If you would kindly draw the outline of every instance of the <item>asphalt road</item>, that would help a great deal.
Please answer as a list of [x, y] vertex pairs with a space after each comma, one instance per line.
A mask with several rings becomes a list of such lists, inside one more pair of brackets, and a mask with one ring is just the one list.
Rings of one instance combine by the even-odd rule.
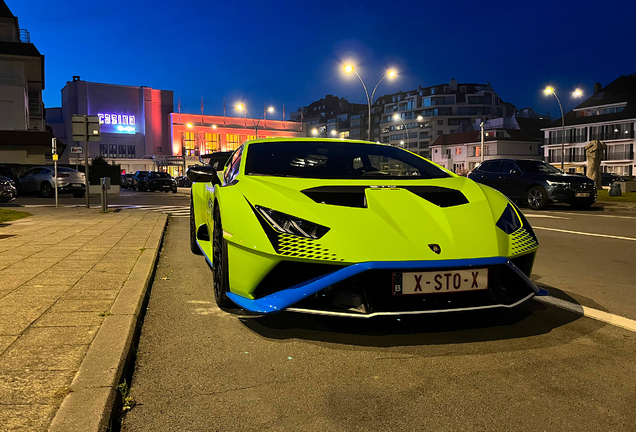
[[[124, 420], [124, 431], [383, 431], [392, 430], [482, 431], [634, 431], [636, 422], [636, 333], [584, 317], [533, 300], [512, 311], [443, 315], [405, 319], [347, 320], [287, 313], [251, 319], [216, 308], [212, 292], [212, 273], [204, 259], [188, 252], [188, 218], [173, 218], [169, 224], [141, 336], [132, 393], [138, 404]], [[634, 274], [625, 263], [634, 250], [634, 241], [547, 230], [554, 229], [636, 238], [633, 219], [605, 218], [594, 212], [570, 213], [559, 209], [529, 215], [541, 243], [534, 279], [551, 287], [554, 295], [627, 316], [634, 311]]]

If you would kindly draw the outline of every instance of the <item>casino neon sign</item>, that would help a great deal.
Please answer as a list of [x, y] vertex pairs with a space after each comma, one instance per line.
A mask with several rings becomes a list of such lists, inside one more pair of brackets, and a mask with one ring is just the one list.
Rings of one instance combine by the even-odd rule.
[[136, 120], [134, 115], [130, 115], [113, 113], [98, 113], [97, 115], [101, 124], [106, 125], [112, 125], [118, 132], [127, 133], [134, 133], [136, 129], [135, 126]]

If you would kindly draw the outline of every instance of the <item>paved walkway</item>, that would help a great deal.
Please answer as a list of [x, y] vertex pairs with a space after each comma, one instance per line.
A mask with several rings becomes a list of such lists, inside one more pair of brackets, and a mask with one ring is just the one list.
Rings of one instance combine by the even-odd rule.
[[105, 430], [125, 358], [128, 354], [144, 296], [154, 267], [167, 218], [165, 214], [147, 211], [101, 213], [99, 209], [42, 207], [25, 209], [34, 216], [0, 225], [0, 431], [90, 431]]

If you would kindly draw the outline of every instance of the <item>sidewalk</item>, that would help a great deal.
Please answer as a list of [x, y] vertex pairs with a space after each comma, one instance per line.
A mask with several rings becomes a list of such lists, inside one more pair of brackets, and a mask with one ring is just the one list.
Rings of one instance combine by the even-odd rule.
[[636, 203], [626, 202], [615, 202], [597, 201], [593, 207], [601, 207], [604, 211], [619, 212], [636, 212]]
[[106, 430], [125, 360], [128, 355], [144, 296], [154, 268], [168, 215], [136, 210], [102, 213], [96, 208], [55, 208], [44, 207], [26, 209], [34, 216], [0, 225], [0, 431], [96, 431]]

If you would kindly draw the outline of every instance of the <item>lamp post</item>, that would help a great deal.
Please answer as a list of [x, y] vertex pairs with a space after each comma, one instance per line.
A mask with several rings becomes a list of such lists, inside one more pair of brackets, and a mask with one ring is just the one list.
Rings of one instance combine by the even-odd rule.
[[[544, 91], [546, 95], [550, 94], [554, 95], [554, 96], [558, 103], [560, 108], [562, 124], [562, 130], [561, 151], [561, 171], [564, 171], [564, 152], [565, 136], [564, 115], [562, 105], [556, 93], [552, 87], [548, 86]], [[582, 91], [576, 88], [571, 97], [578, 97], [582, 96]]]
[[406, 133], [407, 137], [407, 145], [410, 149], [410, 139], [406, 124], [405, 123], [401, 116], [397, 114], [394, 114], [393, 116], [393, 120], [396, 121], [398, 120], [401, 121], [404, 126], [404, 129]]
[[396, 72], [392, 70], [388, 70], [384, 75], [378, 82], [373, 90], [370, 98], [365, 84], [360, 76], [353, 66], [349, 64], [344, 67], [344, 70], [348, 73], [354, 72], [359, 79], [363, 86], [366, 95], [368, 106], [368, 131], [367, 140], [370, 141], [371, 139], [370, 131], [371, 127], [371, 106], [375, 92], [382, 81], [387, 77], [392, 78], [396, 76]]
[[274, 108], [269, 106], [266, 110], [264, 106], [264, 110], [263, 117], [260, 118], [255, 120], [251, 114], [247, 109], [245, 105], [241, 104], [237, 104], [236, 109], [240, 111], [244, 111], [251, 119], [253, 123], [253, 125], [255, 129], [255, 135], [258, 140], [258, 128], [261, 120], [265, 118], [267, 112], [271, 112], [270, 113], [274, 112]]

